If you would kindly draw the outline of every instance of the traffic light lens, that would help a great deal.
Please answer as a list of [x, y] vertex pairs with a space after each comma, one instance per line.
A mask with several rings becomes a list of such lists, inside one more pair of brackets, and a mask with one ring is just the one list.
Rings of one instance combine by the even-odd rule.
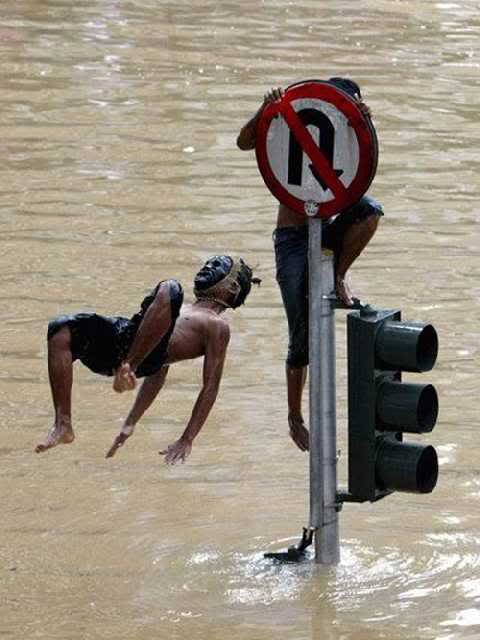
[[430, 445], [425, 448], [418, 461], [417, 474], [417, 485], [419, 493], [428, 493], [432, 492], [437, 483], [438, 473], [438, 458], [435, 449]]
[[377, 416], [381, 422], [378, 429], [382, 427], [386, 431], [397, 431], [413, 433], [423, 433], [431, 431], [436, 422], [438, 411], [438, 396], [432, 384], [424, 385], [404, 383], [396, 381], [382, 381], [377, 390]]
[[417, 347], [417, 359], [419, 370], [420, 372], [429, 371], [432, 369], [436, 361], [438, 352], [438, 337], [436, 331], [432, 325], [426, 325], [420, 333], [419, 335]]
[[388, 368], [392, 370], [400, 369], [413, 372], [422, 372], [431, 370], [435, 363], [438, 352], [438, 336], [433, 326], [416, 323], [401, 322], [397, 320], [390, 320], [383, 323], [378, 331], [376, 339], [376, 351], [380, 360], [376, 363], [377, 368]]
[[406, 443], [379, 437], [377, 441], [377, 449], [375, 470], [377, 485], [384, 489], [420, 493], [431, 493], [436, 485], [438, 476], [438, 459], [435, 449], [429, 445], [425, 446], [415, 443]]
[[437, 393], [433, 385], [425, 385], [421, 393], [419, 398], [417, 410], [419, 430], [420, 433], [431, 432], [436, 422], [438, 414], [438, 398]]

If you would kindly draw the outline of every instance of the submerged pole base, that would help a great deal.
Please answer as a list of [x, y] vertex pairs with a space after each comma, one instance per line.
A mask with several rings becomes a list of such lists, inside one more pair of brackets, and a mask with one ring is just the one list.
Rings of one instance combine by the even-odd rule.
[[306, 556], [305, 552], [308, 546], [312, 544], [315, 529], [311, 528], [308, 529], [304, 527], [302, 537], [298, 544], [290, 546], [286, 552], [272, 552], [264, 554], [264, 558], [273, 559], [282, 562], [300, 562], [304, 560]]

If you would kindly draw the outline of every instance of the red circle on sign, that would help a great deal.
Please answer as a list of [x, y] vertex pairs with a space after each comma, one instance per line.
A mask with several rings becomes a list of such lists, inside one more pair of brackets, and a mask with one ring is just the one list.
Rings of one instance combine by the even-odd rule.
[[[326, 82], [316, 81], [304, 81], [288, 87], [281, 101], [268, 104], [264, 109], [257, 125], [256, 154], [259, 170], [267, 186], [275, 197], [283, 204], [300, 215], [315, 215], [316, 217], [327, 218], [342, 212], [357, 202], [366, 192], [372, 181], [377, 167], [378, 147], [375, 130], [369, 118], [362, 113], [356, 101], [345, 92]], [[349, 127], [353, 128], [358, 146], [358, 166], [350, 183], [345, 185], [338, 176], [343, 172], [333, 169], [333, 152], [329, 159], [316, 143], [292, 105], [293, 102], [300, 99], [321, 100], [331, 105], [346, 118]], [[268, 153], [269, 133], [273, 120], [280, 116], [283, 118], [296, 144], [311, 162], [312, 171], [325, 190], [329, 189], [334, 198], [326, 202], [316, 202], [292, 193], [276, 176]]]

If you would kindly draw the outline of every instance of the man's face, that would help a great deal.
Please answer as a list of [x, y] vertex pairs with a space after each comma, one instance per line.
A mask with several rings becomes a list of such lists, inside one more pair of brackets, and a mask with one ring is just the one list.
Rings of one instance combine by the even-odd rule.
[[195, 278], [195, 287], [199, 290], [204, 290], [213, 286], [225, 278], [231, 270], [234, 261], [228, 256], [214, 256], [209, 258], [201, 269], [197, 274]]

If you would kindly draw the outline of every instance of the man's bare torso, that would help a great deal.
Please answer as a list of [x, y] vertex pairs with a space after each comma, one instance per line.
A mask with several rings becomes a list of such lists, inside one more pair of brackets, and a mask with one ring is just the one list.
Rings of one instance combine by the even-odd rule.
[[214, 311], [206, 308], [188, 304], [183, 306], [179, 317], [176, 322], [175, 327], [169, 342], [168, 353], [166, 364], [171, 364], [180, 361], [200, 357], [205, 354], [206, 347], [212, 333], [212, 328], [220, 323], [228, 326], [227, 320]]
[[306, 224], [305, 220], [303, 220], [301, 216], [281, 203], [278, 208], [277, 227], [297, 226]]

